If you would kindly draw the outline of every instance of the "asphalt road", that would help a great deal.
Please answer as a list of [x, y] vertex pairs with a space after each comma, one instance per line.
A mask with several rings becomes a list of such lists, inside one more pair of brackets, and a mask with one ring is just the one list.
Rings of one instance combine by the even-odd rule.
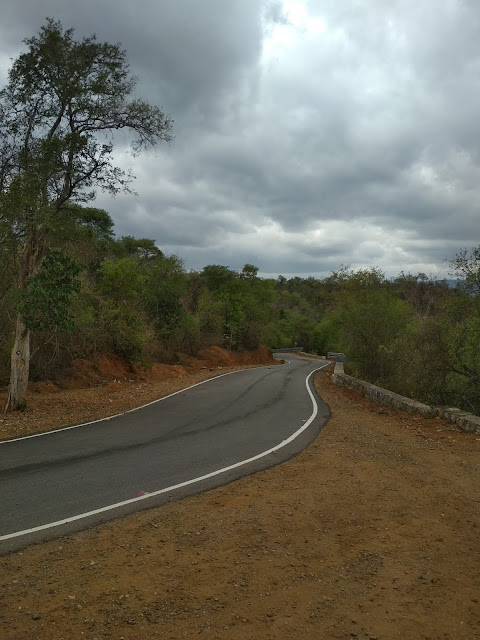
[[237, 478], [274, 465], [293, 456], [314, 440], [329, 418], [329, 409], [314, 391], [312, 371], [324, 366], [321, 361], [302, 358], [288, 354], [289, 363], [246, 370], [218, 377], [136, 410], [105, 420], [34, 437], [0, 441], [0, 554], [15, 551], [32, 543], [94, 526], [101, 522], [227, 483]]

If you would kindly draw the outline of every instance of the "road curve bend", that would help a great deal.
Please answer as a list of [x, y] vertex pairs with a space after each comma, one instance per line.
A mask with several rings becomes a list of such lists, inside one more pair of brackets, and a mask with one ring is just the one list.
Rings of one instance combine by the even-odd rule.
[[0, 553], [9, 553], [30, 544], [94, 526], [105, 521], [231, 482], [235, 479], [275, 465], [295, 455], [311, 443], [328, 420], [329, 408], [316, 394], [313, 384], [313, 374], [328, 363], [287, 354], [287, 363], [234, 372], [211, 379], [129, 412], [107, 419], [25, 437], [0, 441]]

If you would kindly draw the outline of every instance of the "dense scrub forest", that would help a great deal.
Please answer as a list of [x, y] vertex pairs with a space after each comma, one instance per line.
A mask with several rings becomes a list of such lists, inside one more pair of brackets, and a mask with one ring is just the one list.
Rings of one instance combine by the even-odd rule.
[[7, 385], [16, 314], [20, 307], [32, 333], [31, 380], [57, 380], [68, 374], [73, 361], [113, 353], [145, 366], [154, 361], [175, 362], [179, 353], [195, 354], [199, 349], [216, 344], [233, 350], [252, 349], [263, 343], [273, 349], [301, 345], [309, 352], [323, 354], [330, 350], [346, 352], [352, 374], [428, 403], [454, 405], [480, 414], [480, 249], [459, 254], [452, 263], [452, 273], [459, 279], [456, 287], [420, 274], [387, 279], [378, 268], [354, 271], [344, 267], [325, 278], [263, 279], [257, 276], [258, 268], [247, 263], [240, 272], [221, 265], [208, 265], [201, 272], [187, 271], [178, 257], [164, 255], [151, 239], [113, 236], [113, 223], [107, 211], [76, 206], [69, 226], [56, 236], [41, 267], [20, 293], [13, 283], [17, 258], [6, 241], [0, 247], [0, 385]]
[[114, 237], [112, 220], [106, 211], [90, 207], [97, 189], [113, 194], [130, 189], [130, 176], [114, 164], [112, 134], [121, 129], [136, 153], [171, 140], [173, 121], [159, 108], [136, 98], [125, 51], [118, 45], [98, 42], [95, 36], [76, 40], [73, 29], [64, 29], [60, 23], [49, 18], [36, 36], [25, 40], [26, 51], [13, 62], [0, 97], [0, 386], [10, 382], [5, 410], [24, 409], [28, 379], [63, 379], [75, 361], [112, 353], [145, 366], [154, 361], [174, 362], [180, 353], [194, 354], [200, 349], [216, 344], [233, 350], [252, 349], [263, 343], [273, 349], [298, 345], [311, 352], [345, 351], [352, 373], [415, 398], [437, 404], [452, 404], [480, 414], [480, 248], [457, 255], [451, 266], [459, 285], [453, 289], [420, 273], [388, 279], [376, 268], [354, 271], [343, 268], [324, 279], [306, 278], [261, 279], [256, 266], [247, 263], [240, 272], [222, 265], [209, 265], [199, 272], [187, 272], [178, 257], [164, 255], [150, 238]]

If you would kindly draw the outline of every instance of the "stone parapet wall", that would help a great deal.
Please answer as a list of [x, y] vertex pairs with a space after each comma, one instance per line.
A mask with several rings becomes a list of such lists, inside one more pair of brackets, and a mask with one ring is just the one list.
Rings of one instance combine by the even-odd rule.
[[455, 424], [464, 431], [480, 433], [480, 417], [468, 413], [456, 408], [436, 407], [424, 404], [409, 398], [400, 395], [367, 382], [355, 378], [344, 373], [344, 368], [343, 363], [337, 361], [332, 378], [333, 382], [339, 386], [350, 388], [367, 397], [378, 404], [389, 406], [395, 409], [405, 411], [411, 413], [417, 413], [429, 417], [436, 417], [438, 416]]

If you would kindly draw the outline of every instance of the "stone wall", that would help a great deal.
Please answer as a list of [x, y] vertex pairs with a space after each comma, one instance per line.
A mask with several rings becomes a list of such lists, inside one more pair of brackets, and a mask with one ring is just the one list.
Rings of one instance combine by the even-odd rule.
[[372, 384], [355, 378], [344, 373], [344, 368], [343, 363], [337, 361], [332, 378], [333, 382], [338, 385], [352, 389], [371, 399], [378, 404], [389, 406], [395, 409], [405, 411], [411, 413], [417, 413], [429, 417], [440, 417], [455, 424], [464, 431], [480, 433], [480, 417], [468, 413], [456, 408], [436, 407], [424, 404], [419, 402], [384, 389]]

